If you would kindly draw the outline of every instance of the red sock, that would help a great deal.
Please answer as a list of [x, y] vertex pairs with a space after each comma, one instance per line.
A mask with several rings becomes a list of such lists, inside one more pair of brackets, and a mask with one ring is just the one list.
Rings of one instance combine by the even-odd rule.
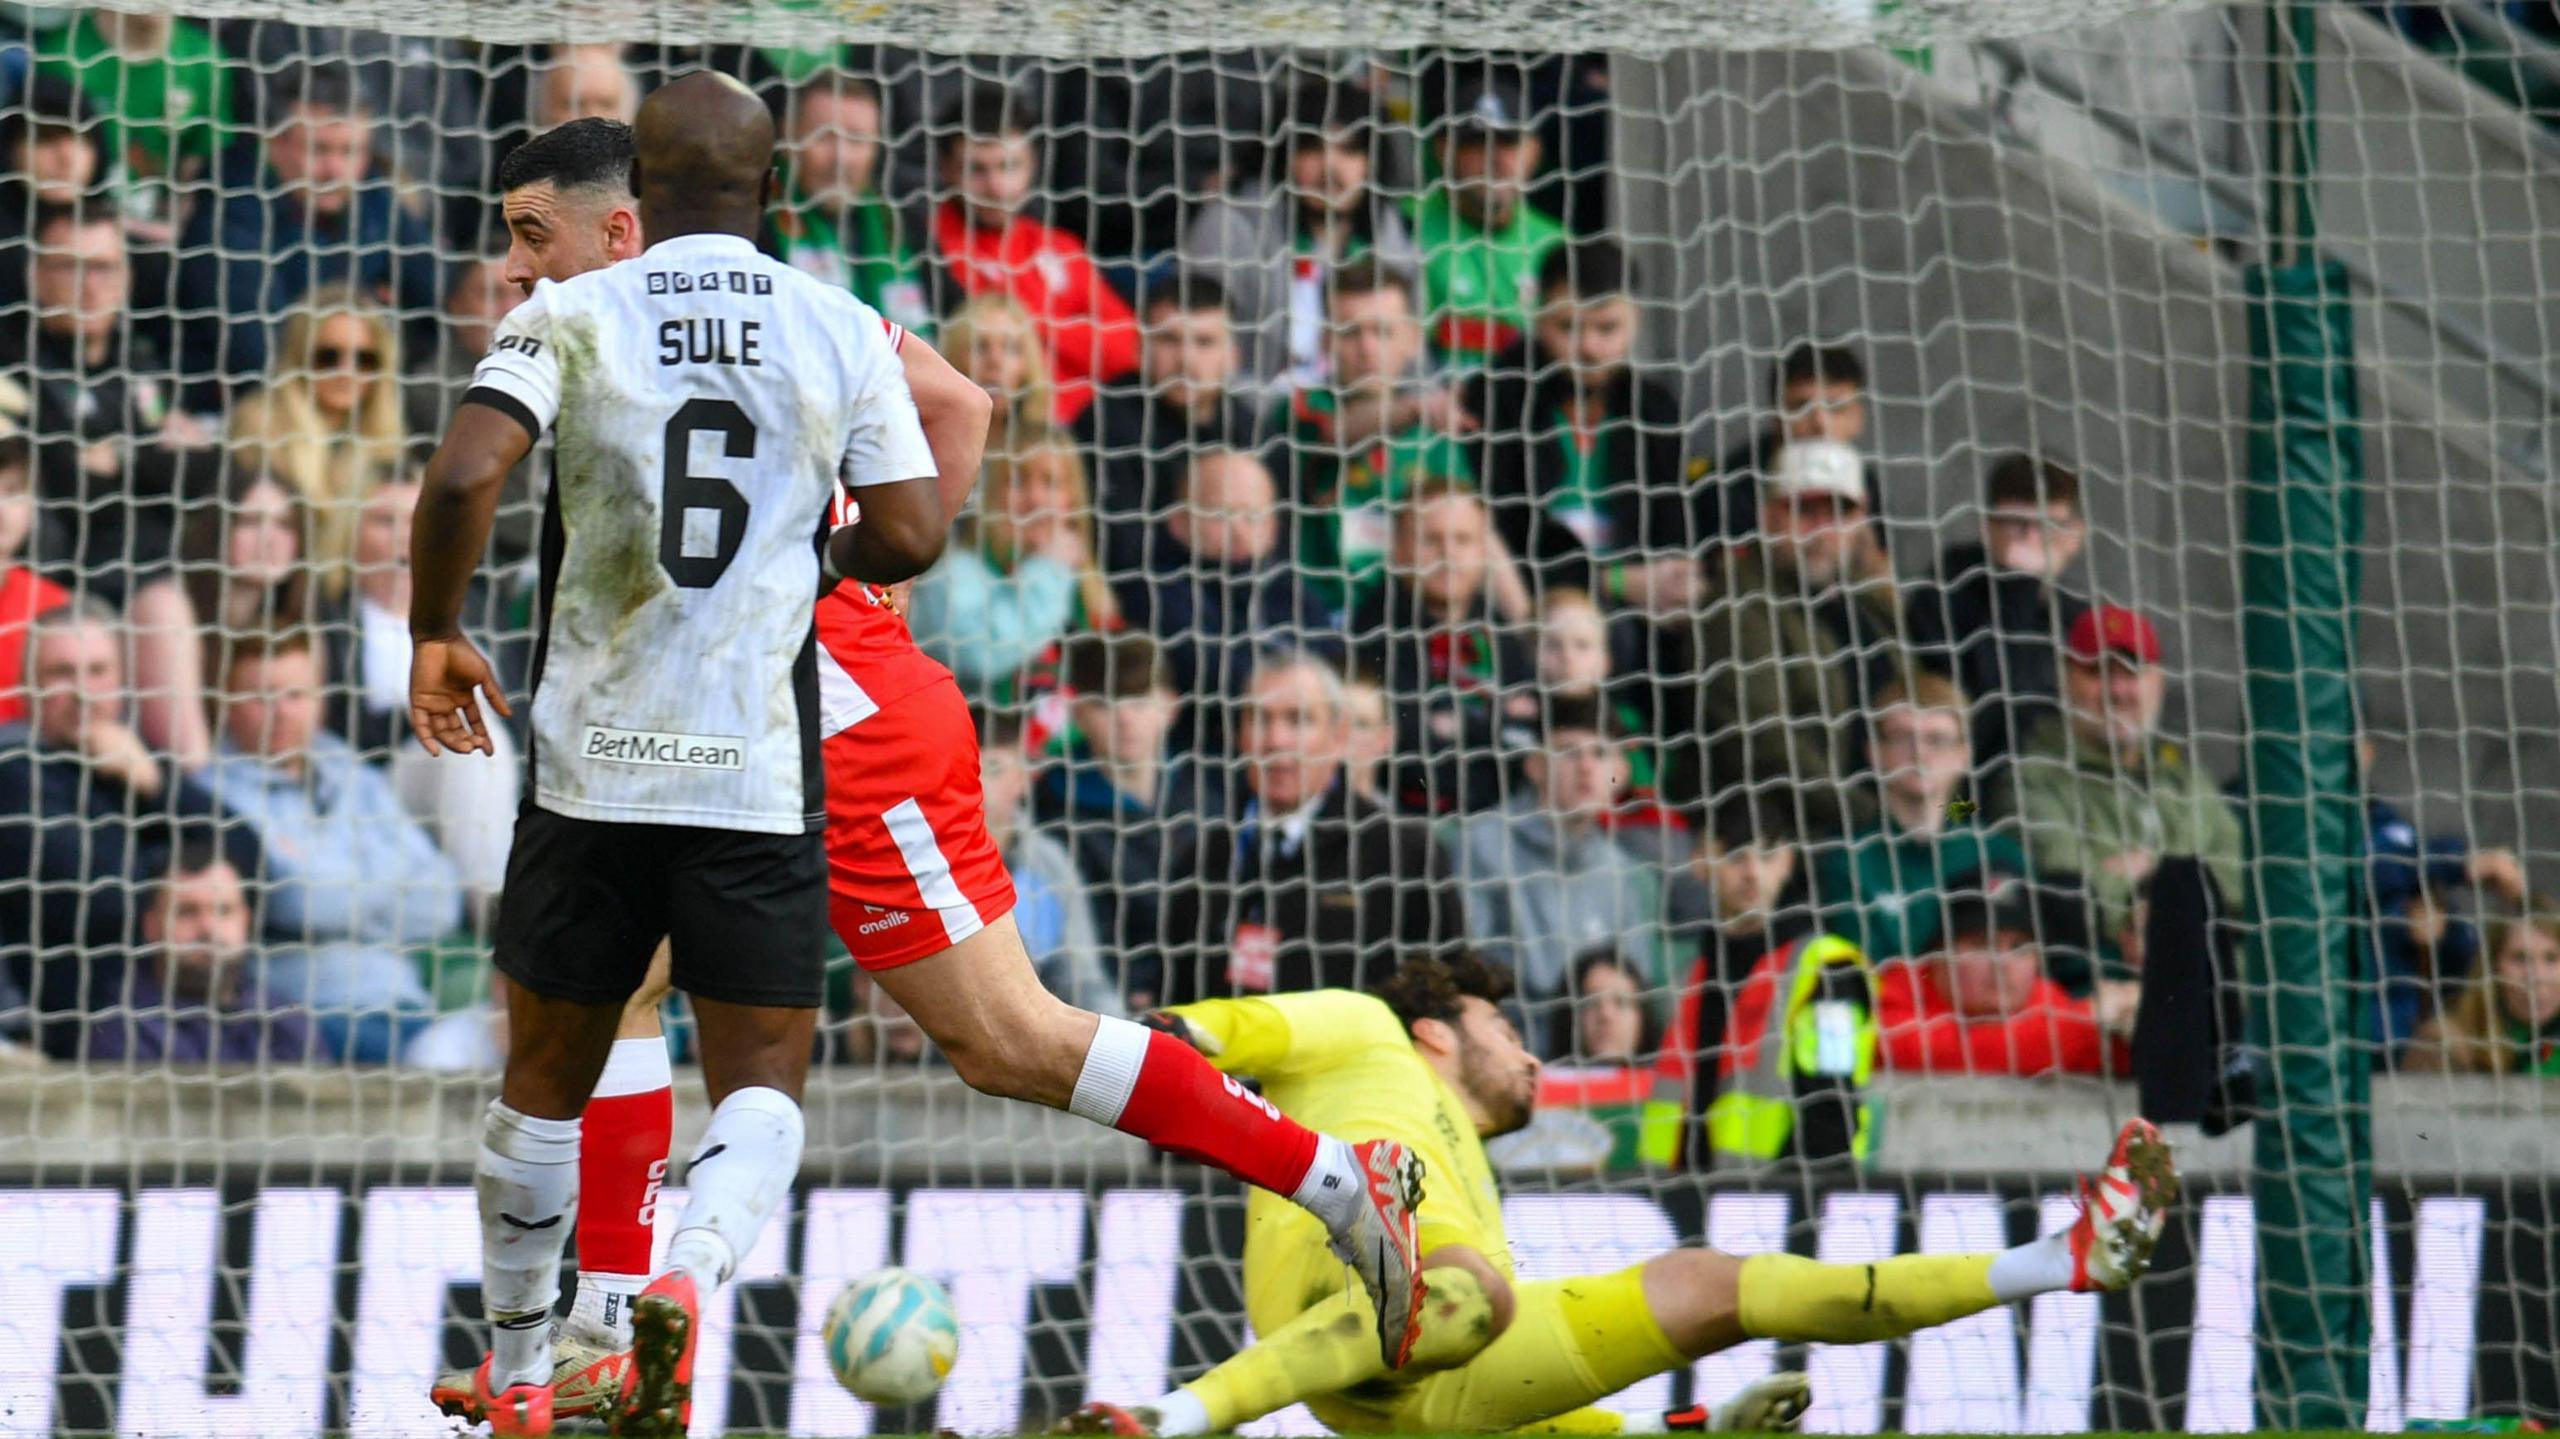
[[581, 1274], [645, 1277], [651, 1272], [654, 1210], [667, 1165], [673, 1114], [671, 1079], [662, 1038], [619, 1040], [602, 1081], [583, 1114], [577, 1222], [578, 1264]]
[[1275, 1106], [1217, 1070], [1192, 1047], [1173, 1036], [1123, 1020], [1103, 1018], [1070, 1106], [1071, 1111], [1142, 1139], [1167, 1152], [1217, 1168], [1247, 1183], [1296, 1199], [1317, 1159], [1322, 1137], [1283, 1115]]

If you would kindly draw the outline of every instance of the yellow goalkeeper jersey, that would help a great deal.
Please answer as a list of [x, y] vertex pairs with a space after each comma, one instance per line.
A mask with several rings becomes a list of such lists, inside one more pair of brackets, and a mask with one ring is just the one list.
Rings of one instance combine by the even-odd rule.
[[[1258, 1080], [1266, 1096], [1297, 1122], [1352, 1142], [1388, 1137], [1408, 1145], [1425, 1166], [1424, 1198], [1416, 1219], [1423, 1254], [1449, 1244], [1468, 1245], [1508, 1276], [1514, 1272], [1493, 1172], [1463, 1102], [1414, 1049], [1402, 1023], [1382, 1001], [1354, 991], [1330, 990], [1255, 998], [1207, 1001], [1174, 1009], [1197, 1033], [1209, 1060], [1223, 1072]], [[1314, 1304], [1357, 1282], [1329, 1250], [1322, 1224], [1284, 1197], [1255, 1189], [1248, 1200], [1244, 1277], [1248, 1313], [1257, 1333], [1267, 1334]]]

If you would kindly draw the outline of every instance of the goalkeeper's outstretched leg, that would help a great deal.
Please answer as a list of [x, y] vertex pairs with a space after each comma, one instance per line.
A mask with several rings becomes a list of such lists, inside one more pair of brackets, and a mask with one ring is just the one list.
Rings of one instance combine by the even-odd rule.
[[2178, 1187], [2170, 1151], [2153, 1126], [2139, 1118], [2123, 1126], [2103, 1173], [2082, 1185], [2081, 1212], [2069, 1228], [2005, 1251], [1943, 1256], [1905, 1255], [1865, 1264], [1827, 1264], [1783, 1253], [1739, 1257], [1708, 1249], [1679, 1249], [1615, 1274], [1512, 1285], [1477, 1255], [1442, 1250], [1425, 1257], [1430, 1302], [1411, 1366], [1391, 1379], [1346, 1319], [1357, 1314], [1346, 1294], [1321, 1302], [1201, 1378], [1142, 1407], [1088, 1406], [1065, 1426], [1080, 1432], [1175, 1435], [1225, 1431], [1291, 1403], [1304, 1402], [1338, 1432], [1499, 1432], [1608, 1433], [1658, 1427], [1791, 1431], [1811, 1401], [1803, 1375], [1781, 1373], [1755, 1384], [1713, 1413], [1693, 1409], [1645, 1424], [1587, 1406], [1634, 1383], [1751, 1339], [1853, 1343], [1895, 1338], [2045, 1292], [2123, 1290], [2143, 1274]]

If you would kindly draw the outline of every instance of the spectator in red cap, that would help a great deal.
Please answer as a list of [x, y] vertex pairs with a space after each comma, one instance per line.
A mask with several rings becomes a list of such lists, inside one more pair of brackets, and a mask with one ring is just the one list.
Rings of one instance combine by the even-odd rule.
[[2241, 822], [2214, 777], [2195, 766], [2182, 747], [2157, 734], [2167, 683], [2159, 634], [2146, 616], [2125, 607], [2101, 604], [2081, 614], [2067, 632], [2061, 676], [2062, 713], [2047, 716], [2031, 730], [2017, 759], [2014, 782], [2030, 856], [2040, 879], [2078, 876], [2095, 901], [2100, 958], [2119, 970], [2128, 962], [2126, 938], [2141, 921], [2136, 911], [2166, 860], [2185, 861], [2208, 878], [2221, 916], [2235, 915], [2243, 899]]

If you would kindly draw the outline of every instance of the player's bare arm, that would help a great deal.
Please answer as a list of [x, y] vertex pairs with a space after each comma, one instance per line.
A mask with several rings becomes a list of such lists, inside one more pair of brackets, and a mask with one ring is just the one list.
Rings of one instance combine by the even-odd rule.
[[528, 454], [534, 439], [519, 419], [485, 403], [468, 402], [458, 407], [444, 440], [428, 465], [413, 522], [411, 563], [414, 586], [410, 620], [414, 648], [409, 717], [427, 752], [492, 753], [486, 720], [478, 705], [482, 694], [502, 717], [513, 713], [486, 658], [460, 631], [460, 615], [466, 590], [488, 539], [504, 477]]
[[[830, 538], [829, 562], [838, 573], [881, 585], [899, 581], [877, 578], [868, 567], [914, 565], [898, 579], [911, 579], [933, 564], [951, 520], [966, 505], [982, 461], [993, 407], [987, 392], [961, 374], [926, 342], [908, 333], [898, 344], [902, 367], [938, 472], [934, 479], [867, 488], [863, 494], [861, 523], [840, 527]], [[875, 533], [865, 540], [860, 532], [876, 524], [900, 534]], [[916, 560], [927, 540], [934, 546], [931, 554]], [[934, 512], [925, 513], [921, 500], [931, 499]]]
[[936, 487], [946, 524], [964, 509], [979, 475], [993, 411], [992, 399], [985, 390], [962, 374], [930, 345], [910, 334], [903, 339], [899, 351], [905, 376], [939, 473]]
[[937, 476], [873, 485], [862, 490], [860, 522], [839, 526], [829, 538], [829, 562], [837, 573], [874, 585], [891, 585], [913, 579], [925, 572], [940, 556], [948, 529]]

